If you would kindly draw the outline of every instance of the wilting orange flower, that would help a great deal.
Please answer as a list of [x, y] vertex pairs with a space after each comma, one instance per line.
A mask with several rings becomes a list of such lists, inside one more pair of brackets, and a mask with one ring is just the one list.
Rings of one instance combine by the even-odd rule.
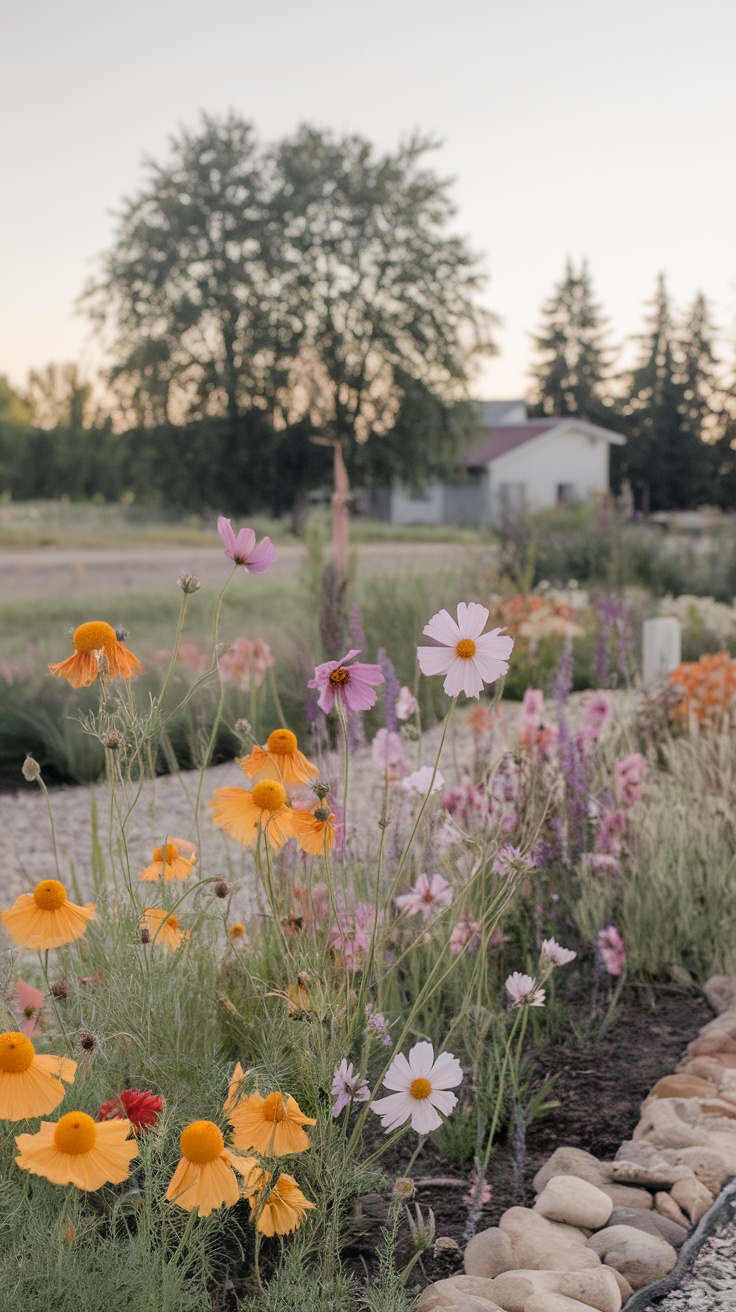
[[316, 1120], [303, 1115], [295, 1099], [290, 1095], [274, 1092], [265, 1097], [256, 1092], [238, 1102], [239, 1081], [244, 1077], [239, 1065], [235, 1070], [224, 1109], [233, 1128], [233, 1142], [236, 1148], [242, 1151], [253, 1149], [265, 1156], [281, 1156], [304, 1151], [312, 1145], [302, 1126], [316, 1124]]
[[99, 1123], [84, 1112], [72, 1111], [61, 1117], [57, 1123], [43, 1121], [37, 1133], [17, 1135], [16, 1142], [20, 1155], [15, 1159], [18, 1166], [34, 1175], [42, 1176], [59, 1185], [73, 1184], [81, 1190], [93, 1191], [108, 1183], [118, 1184], [129, 1177], [131, 1160], [139, 1154], [136, 1141], [127, 1139], [132, 1126], [128, 1120], [115, 1120]]
[[305, 1197], [293, 1176], [285, 1173], [280, 1175], [269, 1192], [268, 1186], [272, 1178], [271, 1173], [259, 1168], [254, 1163], [254, 1168], [242, 1187], [242, 1191], [248, 1198], [252, 1215], [256, 1220], [256, 1229], [269, 1237], [291, 1233], [302, 1223], [307, 1211], [316, 1206]]
[[[102, 673], [111, 680], [117, 677], [128, 678], [142, 669], [139, 661], [119, 640], [113, 627], [104, 621], [91, 621], [78, 626], [73, 635], [74, 654], [61, 663], [51, 664], [47, 667], [54, 677], [63, 677], [74, 687], [88, 686]], [[104, 655], [105, 663], [100, 662]]]
[[322, 855], [331, 851], [335, 835], [335, 816], [327, 806], [321, 805], [314, 810], [294, 810], [292, 816], [292, 831], [299, 847], [309, 854]]
[[73, 942], [84, 934], [89, 920], [95, 918], [96, 910], [95, 905], [77, 906], [69, 901], [64, 887], [58, 880], [51, 879], [38, 882], [32, 895], [22, 894], [18, 897], [11, 908], [3, 911], [0, 917], [9, 935], [18, 946], [43, 951]]
[[179, 917], [162, 909], [148, 908], [141, 914], [141, 927], [148, 932], [153, 943], [168, 947], [171, 952], [178, 949], [184, 941], [188, 940], [190, 936], [190, 931], [183, 932], [179, 929]]
[[170, 840], [165, 845], [154, 847], [151, 863], [139, 872], [139, 880], [142, 882], [159, 880], [163, 875], [166, 883], [176, 879], [184, 879], [190, 874], [197, 860], [196, 848], [190, 843], [186, 843], [182, 840]]
[[247, 1179], [258, 1165], [252, 1157], [243, 1158], [226, 1148], [221, 1130], [211, 1121], [200, 1120], [189, 1124], [180, 1136], [181, 1159], [168, 1186], [166, 1198], [188, 1212], [198, 1207], [199, 1216], [206, 1216], [222, 1205], [231, 1206], [238, 1201], [240, 1194], [234, 1169]]
[[209, 804], [213, 812], [213, 822], [245, 846], [252, 845], [260, 831], [265, 832], [272, 847], [277, 851], [293, 834], [292, 824], [293, 812], [286, 805], [286, 794], [282, 783], [272, 779], [263, 779], [254, 784], [252, 791], [236, 788], [225, 788], [216, 790]]
[[68, 1058], [37, 1054], [31, 1040], [20, 1032], [11, 1031], [0, 1035], [0, 1120], [21, 1120], [47, 1114], [59, 1105], [66, 1093], [62, 1081], [72, 1084], [78, 1064]]
[[267, 778], [275, 765], [281, 780], [286, 786], [298, 786], [307, 784], [318, 775], [318, 768], [308, 760], [298, 748], [296, 735], [288, 729], [280, 728], [270, 734], [265, 747], [256, 746], [247, 757], [238, 758], [237, 762], [250, 778]]

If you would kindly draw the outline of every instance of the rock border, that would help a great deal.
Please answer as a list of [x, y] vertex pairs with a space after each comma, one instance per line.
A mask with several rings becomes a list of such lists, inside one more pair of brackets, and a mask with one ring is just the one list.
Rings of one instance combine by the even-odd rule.
[[736, 1178], [724, 1187], [713, 1205], [703, 1217], [682, 1246], [677, 1265], [667, 1277], [637, 1291], [622, 1308], [622, 1312], [649, 1312], [652, 1303], [661, 1302], [664, 1297], [678, 1289], [691, 1270], [703, 1243], [716, 1232], [722, 1220], [736, 1220]]

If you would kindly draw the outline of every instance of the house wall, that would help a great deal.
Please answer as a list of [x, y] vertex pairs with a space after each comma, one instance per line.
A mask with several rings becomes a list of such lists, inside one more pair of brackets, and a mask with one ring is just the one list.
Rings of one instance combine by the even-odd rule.
[[522, 509], [517, 503], [522, 495], [525, 510], [531, 512], [558, 504], [560, 485], [567, 485], [570, 495], [576, 500], [585, 500], [594, 493], [607, 491], [609, 484], [610, 445], [607, 440], [570, 428], [564, 432], [538, 438], [495, 459], [491, 464], [491, 513], [494, 520], [502, 517], [504, 505], [510, 503], [512, 509]]
[[399, 487], [391, 490], [391, 504], [390, 521], [395, 524], [439, 524], [444, 522], [443, 514], [444, 508], [444, 485], [438, 481], [431, 481], [420, 494], [414, 494], [406, 488]]

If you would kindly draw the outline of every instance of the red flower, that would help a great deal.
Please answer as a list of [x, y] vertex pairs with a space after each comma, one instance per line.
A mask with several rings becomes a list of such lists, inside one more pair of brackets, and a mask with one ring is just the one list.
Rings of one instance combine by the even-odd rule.
[[98, 1112], [98, 1119], [104, 1121], [114, 1119], [129, 1119], [136, 1133], [150, 1129], [156, 1122], [163, 1109], [163, 1098], [159, 1095], [155, 1095], [150, 1091], [142, 1092], [137, 1089], [127, 1089], [116, 1097], [102, 1104]]

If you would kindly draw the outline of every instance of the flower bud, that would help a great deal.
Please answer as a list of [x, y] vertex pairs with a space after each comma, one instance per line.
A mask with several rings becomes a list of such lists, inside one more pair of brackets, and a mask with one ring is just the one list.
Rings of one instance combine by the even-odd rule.
[[129, 636], [129, 630], [121, 626], [117, 626], [115, 630], [117, 640], [121, 643], [125, 642]]
[[330, 785], [324, 782], [318, 780], [313, 782], [311, 786], [313, 791], [320, 800], [324, 800], [328, 795], [330, 791]]
[[59, 1000], [64, 1000], [68, 995], [68, 985], [65, 980], [61, 980], [54, 983], [51, 987], [51, 992], [54, 997]]
[[331, 814], [329, 808], [330, 807], [320, 806], [315, 809], [314, 814], [315, 819], [321, 822], [325, 822], [329, 820]]
[[224, 880], [218, 880], [214, 885], [213, 890], [216, 897], [223, 899], [227, 897], [229, 892], [229, 884]]
[[140, 938], [141, 944], [146, 945], [150, 943], [150, 933], [148, 929], [145, 928], [140, 931]]
[[93, 1033], [87, 1030], [81, 1030], [77, 1035], [77, 1043], [79, 1047], [85, 1054], [90, 1055], [94, 1053], [97, 1047], [97, 1040]]
[[125, 740], [123, 734], [117, 730], [111, 730], [103, 736], [101, 740], [104, 747], [109, 750], [114, 751], [120, 751], [125, 745]]
[[239, 718], [235, 723], [235, 729], [237, 733], [244, 737], [250, 736], [252, 732], [252, 728], [250, 722], [244, 718]]
[[189, 572], [183, 572], [178, 576], [177, 583], [185, 594], [192, 594], [201, 588], [201, 581], [193, 574]]
[[393, 1191], [393, 1198], [398, 1201], [403, 1202], [410, 1202], [414, 1197], [416, 1192], [415, 1185], [412, 1179], [408, 1177], [400, 1177], [395, 1180]]
[[28, 752], [21, 768], [24, 779], [29, 782], [33, 782], [39, 780], [41, 776], [41, 768], [39, 764], [32, 755]]

